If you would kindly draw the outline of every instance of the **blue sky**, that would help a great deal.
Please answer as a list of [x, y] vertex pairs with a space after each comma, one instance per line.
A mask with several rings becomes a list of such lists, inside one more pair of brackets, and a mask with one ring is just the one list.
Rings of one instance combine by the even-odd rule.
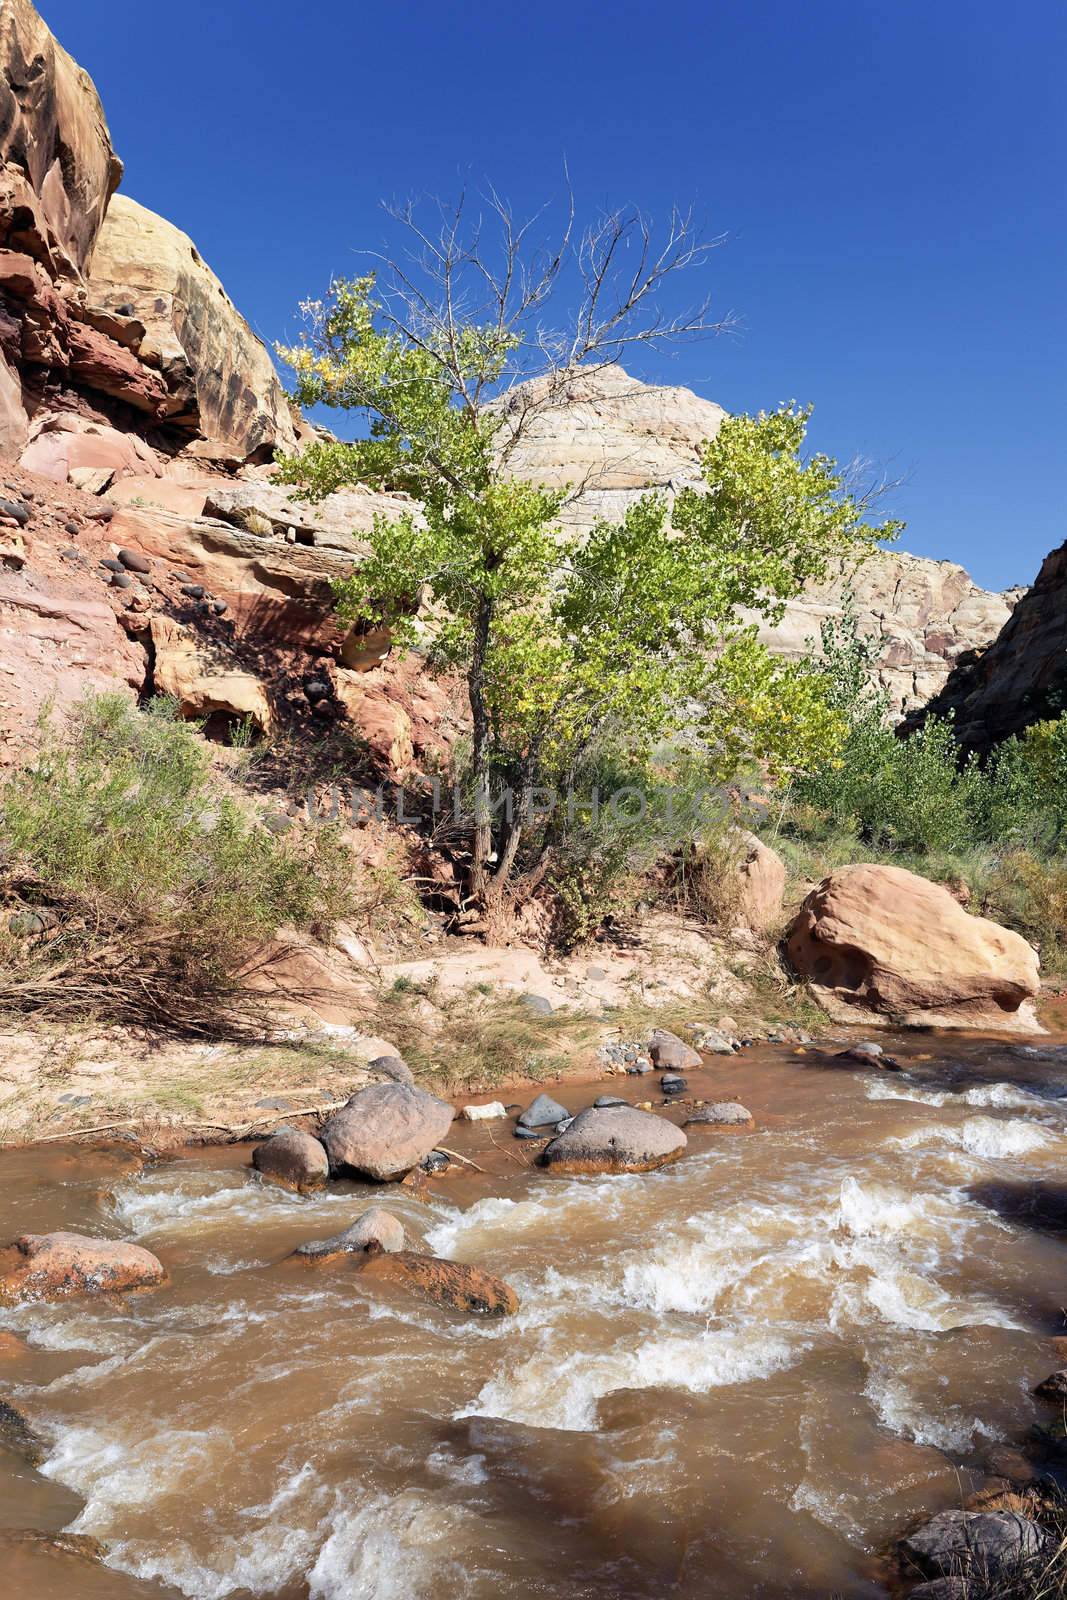
[[190, 232], [240, 308], [267, 341], [295, 332], [297, 302], [365, 264], [357, 251], [380, 244], [386, 227], [379, 200], [493, 182], [522, 214], [559, 195], [565, 157], [581, 212], [632, 202], [656, 214], [693, 201], [709, 231], [728, 235], [707, 268], [716, 307], [741, 318], [740, 332], [633, 369], [649, 380], [685, 383], [731, 410], [753, 410], [795, 397], [816, 404], [812, 443], [844, 460], [860, 455], [902, 481], [891, 509], [908, 520], [904, 548], [961, 562], [991, 588], [1032, 579], [1043, 555], [1067, 536], [1063, 487], [1067, 337], [1064, 74], [1067, 69], [1067, 9], [1057, 0], [792, 0], [676, 0], [673, 5], [546, 0], [535, 6], [409, 2], [380, 8], [333, 0], [189, 0], [163, 7], [140, 0], [38, 0], [45, 20], [97, 83], [126, 172], [124, 190]]

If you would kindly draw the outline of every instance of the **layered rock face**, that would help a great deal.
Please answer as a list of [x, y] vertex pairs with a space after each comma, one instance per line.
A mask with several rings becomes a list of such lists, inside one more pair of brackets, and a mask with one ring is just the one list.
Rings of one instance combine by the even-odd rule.
[[275, 449], [294, 450], [296, 437], [290, 410], [267, 351], [233, 303], [186, 233], [121, 193], [111, 201], [94, 247], [88, 284], [91, 300], [119, 319], [134, 317], [146, 330], [138, 345], [139, 357], [162, 372], [171, 395], [170, 424], [204, 436], [209, 448], [198, 453], [269, 459]]
[[[537, 383], [518, 389], [508, 400], [508, 417], [517, 439], [508, 452], [514, 475], [550, 486], [572, 485], [577, 495], [560, 520], [576, 532], [603, 518], [616, 521], [636, 499], [651, 489], [662, 493], [670, 505], [683, 487], [701, 487], [701, 445], [715, 436], [726, 412], [684, 388], [645, 385], [612, 364], [561, 381], [551, 404], [541, 410], [547, 385]], [[964, 652], [987, 644], [1005, 623], [1020, 591], [1002, 595], [981, 590], [961, 566], [889, 551], [878, 553], [853, 572], [839, 565], [825, 583], [812, 585], [788, 607], [780, 625], [761, 628], [761, 636], [775, 653], [794, 659], [808, 654], [824, 620], [840, 617], [845, 589], [852, 588], [861, 631], [883, 642], [877, 664], [879, 679], [896, 711], [927, 699], [941, 688], [954, 661]]]
[[91, 80], [55, 40], [29, 0], [1, 0], [0, 22], [0, 459], [17, 460], [30, 444], [32, 469], [65, 481], [70, 464], [48, 448], [57, 417], [73, 416], [97, 425], [96, 463], [127, 471], [121, 440], [129, 432], [142, 434], [166, 453], [196, 442], [200, 453], [231, 460], [259, 459], [296, 444], [292, 419], [269, 357], [184, 233], [131, 201], [111, 202], [123, 168], [113, 151], [103, 110]]
[[957, 735], [965, 748], [983, 753], [996, 743], [1020, 732], [1035, 722], [1058, 717], [1067, 711], [1067, 543], [1047, 555], [1034, 586], [1025, 593], [989, 648], [983, 652], [969, 652], [959, 658], [947, 680], [927, 706], [905, 723], [908, 728], [918, 726], [926, 715], [954, 716]]

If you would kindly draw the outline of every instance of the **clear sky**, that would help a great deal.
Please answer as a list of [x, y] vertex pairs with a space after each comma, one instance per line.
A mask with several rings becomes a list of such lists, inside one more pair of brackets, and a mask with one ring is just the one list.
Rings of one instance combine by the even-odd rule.
[[581, 211], [633, 202], [655, 214], [694, 201], [709, 231], [728, 235], [707, 268], [716, 306], [741, 318], [741, 332], [632, 369], [647, 380], [685, 383], [731, 410], [753, 410], [795, 397], [816, 404], [813, 444], [845, 460], [860, 455], [902, 480], [892, 508], [907, 520], [904, 548], [961, 562], [990, 588], [1032, 580], [1043, 554], [1063, 540], [1067, 380], [1066, 7], [1057, 0], [675, 0], [671, 5], [545, 0], [534, 6], [419, 0], [380, 7], [340, 0], [38, 0], [45, 20], [97, 83], [126, 172], [124, 190], [190, 232], [252, 324], [268, 342], [295, 332], [297, 302], [324, 291], [331, 275], [365, 269], [357, 250], [379, 244], [386, 228], [378, 201], [492, 181], [521, 214], [559, 195], [565, 157]]

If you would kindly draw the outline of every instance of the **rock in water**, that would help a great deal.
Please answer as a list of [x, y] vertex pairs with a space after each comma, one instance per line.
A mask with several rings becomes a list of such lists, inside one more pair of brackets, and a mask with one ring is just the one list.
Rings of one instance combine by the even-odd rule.
[[550, 1096], [542, 1093], [520, 1114], [517, 1120], [519, 1126], [529, 1129], [538, 1128], [557, 1124], [568, 1116], [567, 1110]]
[[491, 1316], [513, 1314], [518, 1310], [519, 1300], [514, 1290], [502, 1280], [474, 1266], [404, 1251], [399, 1253], [369, 1256], [361, 1271], [369, 1276], [402, 1283], [415, 1289], [437, 1304], [465, 1312]]
[[352, 1170], [382, 1182], [402, 1177], [413, 1168], [447, 1135], [454, 1115], [452, 1106], [416, 1087], [392, 1082], [362, 1088], [325, 1124], [321, 1136], [328, 1155], [331, 1171]]
[[84, 1294], [109, 1293], [156, 1286], [166, 1279], [163, 1263], [142, 1247], [122, 1241], [93, 1238], [63, 1231], [42, 1235], [25, 1234], [0, 1253], [0, 1303], [28, 1299], [57, 1300]]
[[370, 1062], [368, 1070], [375, 1072], [381, 1076], [395, 1082], [414, 1085], [415, 1079], [410, 1067], [402, 1058], [394, 1056], [380, 1056]]
[[701, 1058], [697, 1051], [678, 1036], [670, 1031], [656, 1028], [650, 1036], [649, 1051], [652, 1061], [657, 1068], [667, 1068], [682, 1070], [701, 1066]]
[[36, 1467], [46, 1458], [48, 1451], [44, 1441], [31, 1426], [21, 1412], [7, 1402], [0, 1400], [0, 1445], [18, 1455], [30, 1465]]
[[589, 1108], [576, 1116], [568, 1129], [549, 1144], [539, 1159], [548, 1169], [562, 1173], [615, 1173], [651, 1171], [680, 1157], [688, 1146], [685, 1134], [667, 1120], [629, 1106], [603, 1108]]
[[301, 1130], [286, 1128], [279, 1130], [253, 1151], [251, 1165], [263, 1176], [299, 1192], [325, 1184], [329, 1172], [329, 1163], [325, 1147], [320, 1140]]
[[740, 1102], [718, 1102], [705, 1105], [694, 1110], [686, 1120], [685, 1127], [729, 1132], [748, 1131], [755, 1127], [753, 1115]]
[[933, 1578], [973, 1574], [984, 1579], [994, 1579], [1016, 1568], [1021, 1561], [1041, 1555], [1051, 1544], [1051, 1537], [1032, 1520], [1012, 1512], [971, 1512], [952, 1510], [939, 1514], [900, 1542], [900, 1551], [912, 1567]]
[[1039, 1397], [1058, 1402], [1062, 1402], [1067, 1399], [1067, 1368], [1055, 1372], [1036, 1386], [1034, 1393]]
[[1040, 988], [1038, 955], [1020, 935], [964, 910], [946, 889], [901, 868], [864, 863], [835, 870], [810, 893], [787, 932], [787, 952], [797, 972], [810, 981], [821, 1004], [836, 1020], [853, 1021], [889, 1017], [903, 1024], [1037, 1031], [1030, 1003]]
[[500, 1120], [508, 1115], [505, 1107], [499, 1100], [489, 1103], [465, 1106], [462, 1111], [463, 1120], [474, 1122], [493, 1120]]
[[324, 1240], [310, 1241], [298, 1247], [294, 1254], [299, 1257], [321, 1261], [343, 1254], [361, 1254], [373, 1246], [387, 1253], [403, 1251], [405, 1240], [404, 1228], [399, 1220], [383, 1208], [373, 1207], [364, 1213], [348, 1228]]

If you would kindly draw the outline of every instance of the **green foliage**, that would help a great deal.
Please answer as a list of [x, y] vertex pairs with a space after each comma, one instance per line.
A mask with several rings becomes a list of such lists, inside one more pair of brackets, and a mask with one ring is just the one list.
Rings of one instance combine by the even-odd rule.
[[241, 971], [252, 955], [284, 925], [307, 928], [327, 924], [348, 905], [351, 863], [329, 829], [318, 830], [302, 844], [281, 840], [257, 825], [211, 775], [206, 749], [191, 728], [176, 719], [168, 702], [156, 702], [147, 714], [139, 712], [120, 694], [105, 694], [84, 699], [63, 728], [47, 725], [38, 757], [9, 778], [0, 793], [3, 886], [9, 904], [54, 908], [56, 931], [43, 941], [15, 943], [0, 994], [7, 1003], [56, 1012], [93, 1009], [148, 1022], [189, 1021], [193, 1031], [210, 1032], [213, 1006], [237, 1013]]
[[[282, 475], [316, 497], [354, 481], [404, 488], [420, 498], [422, 514], [375, 521], [368, 559], [336, 587], [338, 612], [353, 621], [389, 618], [401, 643], [410, 639], [414, 597], [431, 592], [436, 627], [431, 664], [467, 675], [474, 721], [474, 788], [485, 799], [493, 772], [524, 796], [533, 786], [565, 785], [596, 741], [629, 742], [648, 752], [662, 739], [697, 720], [711, 766], [725, 774], [743, 759], [761, 759], [780, 771], [809, 765], [836, 742], [841, 722], [827, 707], [816, 674], [770, 657], [740, 607], [774, 621], [807, 579], [824, 575], [831, 558], [862, 555], [898, 531], [895, 523], [873, 528], [831, 459], [801, 456], [810, 411], [790, 405], [770, 414], [726, 419], [704, 454], [705, 491], [682, 493], [672, 514], [655, 494], [638, 501], [618, 524], [600, 522], [584, 537], [565, 536], [557, 524], [566, 494], [512, 481], [503, 462], [509, 408], [491, 401], [524, 334], [518, 326], [446, 320], [444, 333], [403, 333], [367, 277], [334, 285], [329, 301], [312, 307], [313, 336], [301, 346], [281, 352], [296, 371], [298, 399], [361, 412], [370, 435], [355, 442], [320, 444], [282, 466]], [[512, 868], [521, 824], [512, 824], [501, 847], [498, 880]], [[475, 843], [476, 867], [489, 857], [488, 827]]]

